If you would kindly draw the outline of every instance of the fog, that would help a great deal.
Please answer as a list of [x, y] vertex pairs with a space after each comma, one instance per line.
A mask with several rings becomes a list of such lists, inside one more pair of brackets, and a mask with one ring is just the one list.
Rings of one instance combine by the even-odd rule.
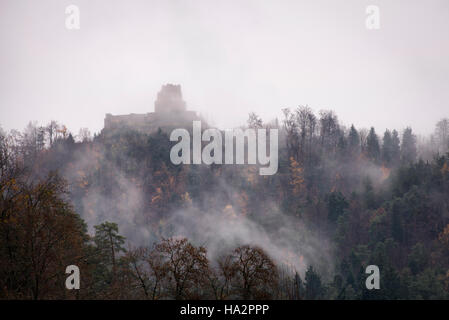
[[[415, 0], [379, 1], [344, 0], [340, 1], [132, 1], [43, 0], [39, 1], [2, 0], [0, 4], [0, 125], [6, 130], [24, 128], [29, 120], [45, 123], [55, 119], [67, 125], [70, 131], [77, 132], [80, 127], [87, 127], [93, 132], [101, 131], [105, 113], [121, 114], [150, 112], [154, 110], [153, 102], [161, 85], [165, 83], [180, 83], [189, 109], [199, 111], [207, 121], [222, 128], [234, 127], [244, 122], [248, 113], [253, 110], [266, 120], [280, 115], [281, 108], [308, 105], [316, 110], [332, 109], [347, 123], [362, 127], [376, 126], [378, 133], [390, 128], [402, 129], [409, 125], [419, 134], [429, 134], [438, 119], [447, 116], [449, 92], [448, 73], [449, 69], [447, 31], [449, 27], [449, 3], [445, 0], [419, 1]], [[72, 3], [80, 8], [80, 30], [66, 30], [65, 25], [65, 7]], [[380, 30], [369, 30], [365, 27], [366, 5], [378, 5], [380, 10]]]
[[[285, 266], [304, 275], [307, 267], [312, 264], [326, 276], [334, 271], [334, 259], [329, 238], [301, 221], [282, 212], [278, 205], [269, 199], [259, 199], [264, 205], [265, 210], [258, 212], [258, 219], [266, 222], [261, 224], [246, 216], [239, 205], [241, 191], [228, 184], [223, 177], [211, 191], [201, 190], [201, 203], [186, 201], [183, 206], [175, 208], [163, 217], [157, 218], [148, 208], [148, 199], [155, 195], [146, 194], [142, 186], [144, 178], [127, 177], [126, 173], [109, 160], [103, 147], [85, 148], [78, 151], [70, 164], [61, 172], [69, 184], [77, 211], [86, 223], [90, 234], [94, 236], [94, 226], [109, 221], [117, 223], [121, 234], [126, 237], [127, 246], [151, 246], [162, 238], [178, 237], [186, 237], [196, 245], [207, 247], [209, 260], [214, 261], [229, 250], [243, 244], [262, 247], [279, 266]], [[102, 178], [110, 179], [111, 190], [107, 193], [100, 187]], [[75, 192], [86, 180], [90, 180], [85, 193], [81, 194]], [[130, 158], [122, 158], [126, 164], [135, 161]], [[103, 168], [96, 175], [96, 168]]]

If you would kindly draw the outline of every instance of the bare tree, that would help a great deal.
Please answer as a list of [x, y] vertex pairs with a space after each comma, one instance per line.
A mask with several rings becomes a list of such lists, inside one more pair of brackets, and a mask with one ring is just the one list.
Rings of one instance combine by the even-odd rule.
[[[180, 239], [168, 238], [170, 239], [163, 239], [160, 243], [156, 244], [152, 254], [153, 259], [156, 258], [159, 263], [155, 265], [157, 268], [153, 267], [152, 270], [163, 273], [166, 277], [171, 296], [176, 299], [197, 298], [202, 295], [201, 289], [204, 285], [206, 280], [206, 275], [209, 269], [208, 262], [206, 255], [206, 249], [203, 247], [194, 247], [186, 238]], [[162, 267], [162, 270], [157, 269]]]
[[46, 130], [48, 134], [50, 146], [52, 146], [57, 134], [57, 132], [59, 129], [59, 124], [55, 121], [53, 120], [46, 126]]
[[248, 114], [250, 115], [249, 116], [247, 122], [249, 128], [253, 128], [256, 129], [261, 128], [263, 127], [263, 123], [262, 120], [256, 113], [252, 112]]
[[87, 128], [82, 128], [79, 130], [78, 137], [79, 141], [84, 142], [88, 142], [92, 140], [92, 136], [90, 130]]
[[232, 259], [232, 255], [221, 255], [217, 260], [216, 268], [210, 268], [208, 275], [209, 283], [213, 292], [215, 299], [220, 300], [226, 299], [232, 296], [233, 292], [232, 285], [232, 280], [234, 279], [236, 270], [233, 265]]
[[233, 271], [235, 275], [234, 279], [236, 288], [240, 293], [243, 299], [262, 299], [271, 297], [270, 292], [273, 293], [276, 285], [278, 275], [276, 267], [273, 261], [269, 257], [261, 248], [245, 245], [237, 248], [232, 252], [231, 257]]
[[435, 133], [436, 138], [438, 147], [438, 151], [443, 153], [447, 151], [449, 148], [449, 119], [447, 118], [443, 118], [436, 124]]

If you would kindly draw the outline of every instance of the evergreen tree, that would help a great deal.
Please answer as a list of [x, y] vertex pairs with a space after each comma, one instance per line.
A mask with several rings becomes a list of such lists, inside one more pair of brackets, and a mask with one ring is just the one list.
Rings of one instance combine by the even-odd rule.
[[385, 166], [390, 167], [392, 162], [392, 155], [393, 143], [392, 139], [391, 132], [387, 129], [384, 134], [382, 147], [381, 150], [382, 161]]
[[377, 206], [376, 196], [374, 190], [372, 182], [370, 178], [366, 177], [364, 181], [364, 193], [363, 195], [366, 208], [371, 209], [375, 209]]
[[395, 130], [392, 131], [391, 150], [391, 162], [392, 166], [396, 166], [399, 164], [400, 158], [400, 141], [398, 132]]
[[355, 128], [354, 125], [351, 125], [351, 126], [348, 137], [348, 147], [352, 153], [356, 153], [360, 152], [360, 137], [358, 132]]
[[329, 195], [327, 203], [328, 209], [328, 219], [333, 223], [337, 222], [338, 217], [342, 215], [344, 211], [349, 205], [345, 198], [341, 192], [333, 192]]
[[299, 275], [296, 271], [295, 273], [294, 280], [294, 289], [295, 287], [294, 294], [294, 298], [298, 300], [302, 300], [304, 298], [305, 292], [304, 284]]
[[306, 272], [305, 277], [305, 298], [308, 300], [316, 300], [321, 298], [323, 293], [323, 288], [320, 276], [319, 275], [314, 269], [311, 265], [309, 267]]
[[404, 130], [402, 138], [401, 151], [401, 161], [405, 163], [408, 163], [416, 161], [417, 154], [416, 141], [416, 136], [412, 133], [412, 129], [409, 127]]
[[368, 158], [374, 162], [378, 162], [380, 158], [380, 148], [377, 133], [376, 135], [374, 127], [371, 127], [367, 139], [367, 154]]
[[94, 242], [99, 252], [99, 253], [112, 268], [114, 274], [117, 265], [116, 260], [117, 255], [121, 252], [127, 251], [122, 247], [126, 238], [118, 234], [118, 225], [107, 221], [99, 225], [94, 226], [95, 230]]
[[346, 152], [347, 148], [347, 141], [345, 136], [343, 132], [341, 131], [340, 131], [338, 140], [337, 149], [338, 154], [341, 159], [345, 159], [348, 155]]

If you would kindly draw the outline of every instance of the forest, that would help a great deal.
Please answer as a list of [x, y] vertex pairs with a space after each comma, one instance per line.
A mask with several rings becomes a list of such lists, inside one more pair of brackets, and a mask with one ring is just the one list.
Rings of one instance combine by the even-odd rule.
[[[410, 127], [382, 132], [343, 124], [332, 110], [317, 113], [305, 105], [292, 109], [283, 109], [283, 119], [265, 122], [255, 113], [250, 114], [244, 128], [275, 128], [279, 130], [279, 168], [275, 175], [260, 176], [258, 165], [174, 165], [170, 160], [171, 143], [168, 132], [157, 130], [150, 134], [127, 128], [105, 130], [92, 136], [88, 129], [82, 129], [76, 135], [55, 120], [43, 126], [32, 122], [22, 131], [0, 132], [0, 299], [291, 299], [295, 300], [346, 299], [449, 299], [449, 118], [436, 123], [434, 133], [425, 137], [416, 135]], [[368, 290], [365, 285], [365, 267], [376, 264], [380, 269], [380, 290]], [[80, 267], [80, 290], [67, 290], [65, 268], [69, 265]]]

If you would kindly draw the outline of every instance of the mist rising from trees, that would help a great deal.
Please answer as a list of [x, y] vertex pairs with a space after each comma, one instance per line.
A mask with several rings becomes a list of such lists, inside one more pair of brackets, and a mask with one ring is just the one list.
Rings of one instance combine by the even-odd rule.
[[[449, 119], [437, 122], [434, 134], [429, 137], [416, 137], [411, 127], [378, 133], [372, 128], [366, 129], [343, 125], [333, 111], [322, 111], [317, 115], [308, 107], [293, 109], [283, 109], [284, 118], [265, 123], [255, 114], [250, 114], [247, 126], [253, 128], [276, 128], [280, 130], [278, 174], [271, 176], [259, 176], [257, 166], [196, 165], [176, 166], [171, 163], [168, 133], [160, 130], [150, 135], [127, 128], [117, 129], [91, 136], [88, 129], [82, 129], [76, 136], [54, 121], [43, 127], [32, 123], [23, 131], [0, 132], [1, 197], [0, 296], [18, 298], [70, 298], [56, 280], [60, 266], [77, 262], [85, 274], [80, 295], [87, 298], [141, 298], [145, 299], [226, 298], [348, 299], [447, 298], [449, 285], [449, 226]], [[264, 263], [251, 289], [245, 284], [248, 279], [236, 261], [238, 255], [253, 256]], [[364, 267], [371, 263], [381, 267], [381, 292], [371, 292], [364, 288]], [[190, 271], [174, 278], [183, 280], [172, 282], [175, 271], [165, 256], [174, 250], [189, 261]]]

